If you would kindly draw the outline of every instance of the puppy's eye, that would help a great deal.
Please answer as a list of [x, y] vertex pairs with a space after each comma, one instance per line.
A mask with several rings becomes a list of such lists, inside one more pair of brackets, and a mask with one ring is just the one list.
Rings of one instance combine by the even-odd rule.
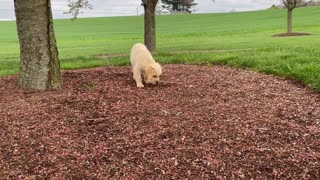
[[154, 74], [153, 78], [157, 78], [156, 74], [155, 76]]

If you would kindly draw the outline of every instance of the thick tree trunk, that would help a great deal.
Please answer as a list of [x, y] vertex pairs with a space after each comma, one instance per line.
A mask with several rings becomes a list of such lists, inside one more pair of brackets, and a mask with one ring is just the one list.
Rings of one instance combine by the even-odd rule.
[[145, 14], [144, 13], [145, 33], [144, 38], [145, 44], [149, 51], [154, 52], [156, 51], [156, 27], [155, 12], [155, 8], [157, 4], [158, 0], [143, 0], [143, 2]]
[[292, 24], [292, 14], [293, 10], [292, 9], [288, 9], [287, 14], [287, 33], [291, 33], [293, 31]]
[[19, 85], [23, 88], [39, 89], [40, 90], [54, 88], [59, 88], [62, 86], [62, 82], [60, 70], [60, 64], [58, 56], [58, 52], [56, 42], [53, 26], [51, 6], [50, 0], [14, 0], [17, 26], [20, 45], [20, 66]]

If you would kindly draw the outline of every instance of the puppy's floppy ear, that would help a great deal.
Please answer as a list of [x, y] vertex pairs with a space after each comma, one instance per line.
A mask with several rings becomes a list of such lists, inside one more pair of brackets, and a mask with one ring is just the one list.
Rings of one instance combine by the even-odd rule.
[[146, 66], [145, 71], [145, 72], [148, 77], [151, 75], [152, 75], [152, 73], [155, 69], [151, 66]]
[[160, 75], [162, 74], [162, 66], [158, 63], [156, 63], [156, 68], [157, 68]]

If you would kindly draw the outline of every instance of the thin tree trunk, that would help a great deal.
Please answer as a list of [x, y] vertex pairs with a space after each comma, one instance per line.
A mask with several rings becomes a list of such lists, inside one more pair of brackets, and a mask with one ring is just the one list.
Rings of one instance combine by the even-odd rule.
[[17, 26], [20, 45], [20, 64], [19, 85], [23, 88], [39, 89], [40, 90], [51, 88], [60, 88], [62, 85], [62, 80], [60, 70], [60, 65], [53, 25], [51, 6], [50, 0], [14, 0]]
[[288, 8], [287, 15], [287, 33], [292, 33], [293, 30], [292, 25], [292, 14], [293, 10]]
[[155, 12], [155, 8], [158, 1], [159, 0], [143, 0], [144, 9], [145, 13], [144, 17], [145, 29], [145, 33], [144, 38], [145, 44], [149, 51], [154, 52], [156, 51], [156, 27]]

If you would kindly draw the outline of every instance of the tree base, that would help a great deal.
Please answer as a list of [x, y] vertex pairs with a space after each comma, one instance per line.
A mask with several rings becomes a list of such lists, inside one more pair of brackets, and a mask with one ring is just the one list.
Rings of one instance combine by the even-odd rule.
[[313, 35], [309, 33], [302, 33], [296, 32], [292, 32], [290, 33], [282, 33], [273, 35], [272, 37], [281, 37], [296, 36], [300, 36]]

